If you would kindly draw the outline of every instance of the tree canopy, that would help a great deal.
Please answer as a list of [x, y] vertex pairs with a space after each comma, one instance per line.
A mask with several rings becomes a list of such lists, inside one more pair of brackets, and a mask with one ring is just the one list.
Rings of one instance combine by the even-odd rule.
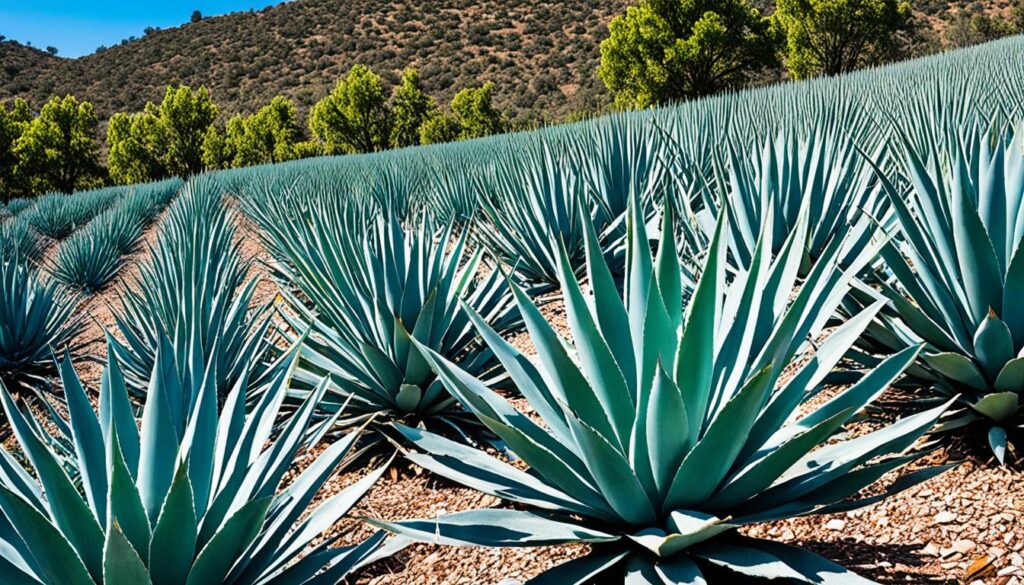
[[391, 140], [392, 146], [400, 148], [420, 144], [420, 129], [424, 122], [438, 112], [437, 102], [423, 91], [419, 72], [414, 68], [409, 68], [404, 71], [401, 82], [395, 89], [391, 98], [391, 107], [392, 119]]
[[601, 63], [597, 74], [613, 93], [618, 106], [643, 108], [676, 100], [703, 96], [741, 85], [755, 72], [777, 63], [775, 44], [769, 21], [744, 0], [641, 0], [639, 4], [629, 7], [626, 13], [613, 19], [609, 26], [610, 36], [601, 43]]
[[894, 35], [911, 27], [912, 11], [908, 3], [897, 0], [777, 0], [777, 8], [772, 21], [785, 37], [784, 55], [787, 68], [795, 78], [804, 78], [818, 74], [833, 75], [851, 71], [869, 62], [873, 64], [883, 60], [880, 55], [891, 49]]
[[95, 138], [97, 122], [93, 107], [89, 102], [79, 102], [73, 95], [62, 98], [55, 97], [45, 104], [38, 115], [27, 124], [15, 143], [14, 153], [18, 160], [15, 172], [24, 178], [31, 192], [58, 191], [69, 193], [76, 189], [94, 186], [100, 181], [100, 168]]
[[309, 118], [309, 127], [313, 135], [324, 144], [328, 153], [374, 152], [387, 148], [390, 141], [390, 114], [383, 82], [380, 77], [367, 67], [359, 64], [353, 66], [346, 76], [339, 80], [332, 92], [314, 105]]

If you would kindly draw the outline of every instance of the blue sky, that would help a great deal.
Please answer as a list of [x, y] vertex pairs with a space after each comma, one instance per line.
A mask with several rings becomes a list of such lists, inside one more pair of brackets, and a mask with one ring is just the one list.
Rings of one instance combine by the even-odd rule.
[[259, 10], [268, 5], [281, 3], [281, 0], [26, 0], [0, 0], [0, 34], [23, 43], [30, 42], [37, 48], [58, 47], [60, 56], [75, 57], [91, 53], [100, 45], [113, 45], [132, 35], [141, 37], [145, 28], [150, 26], [164, 28], [180, 25], [188, 21], [193, 11], [199, 9], [205, 17], [252, 8]]

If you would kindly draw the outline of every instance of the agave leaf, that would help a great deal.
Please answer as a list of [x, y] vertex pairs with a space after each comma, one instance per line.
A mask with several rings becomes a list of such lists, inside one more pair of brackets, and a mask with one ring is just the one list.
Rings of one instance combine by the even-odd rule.
[[61, 376], [70, 415], [71, 428], [84, 489], [88, 502], [98, 521], [103, 522], [106, 518], [107, 471], [105, 467], [105, 452], [103, 436], [98, 422], [79, 379], [72, 366], [70, 354], [66, 353], [60, 365]]
[[968, 358], [960, 354], [947, 352], [935, 354], [924, 354], [922, 359], [931, 367], [941, 374], [951, 379], [966, 385], [973, 389], [983, 392], [987, 390], [987, 384], [983, 376], [975, 364]]
[[[992, 242], [989, 237], [964, 184], [961, 189], [953, 188], [951, 207], [954, 238], [964, 286], [967, 293], [974, 322], [981, 322], [990, 308], [1001, 310], [1002, 275]], [[966, 184], [966, 171], [963, 157], [958, 157], [959, 166], [954, 167], [959, 180]]]
[[1024, 347], [1024, 303], [1020, 303], [1019, 299], [1024, 298], [1024, 247], [1018, 243], [1006, 272], [1002, 295], [1002, 311], [1001, 316], [1013, 335], [1014, 347]]
[[815, 583], [785, 562], [758, 546], [747, 546], [728, 544], [712, 544], [708, 543], [694, 550], [693, 554], [715, 565], [727, 568], [744, 576], [768, 579], [788, 579], [804, 583]]
[[232, 566], [258, 535], [272, 502], [272, 498], [264, 498], [247, 502], [225, 522], [203, 548], [195, 560], [185, 585], [198, 585], [223, 582]]
[[372, 525], [419, 540], [445, 545], [510, 546], [541, 546], [575, 542], [599, 543], [618, 540], [617, 536], [576, 524], [550, 519], [531, 512], [502, 509], [480, 509], [450, 514], [435, 519], [411, 520], [393, 523], [374, 519], [365, 519]]
[[727, 403], [714, 419], [703, 436], [694, 446], [677, 470], [664, 504], [667, 509], [687, 508], [706, 500], [716, 489], [734, 462], [743, 445], [743, 441], [771, 389], [772, 373], [770, 368], [765, 368], [753, 376], [738, 394]]
[[15, 525], [19, 527], [19, 533], [28, 545], [37, 564], [41, 568], [49, 582], [72, 585], [95, 585], [95, 581], [79, 556], [61, 531], [47, 520], [42, 514], [0, 483], [0, 508]]
[[1005, 428], [998, 426], [993, 426], [988, 433], [988, 441], [993, 453], [1001, 464], [1005, 464], [1005, 457], [1007, 446], [1007, 434]]
[[1024, 391], [1024, 356], [1007, 361], [999, 372], [994, 385], [995, 390], [1002, 392], [1012, 391], [1020, 393]]
[[[633, 408], [632, 394], [620, 368], [588, 309], [578, 283], [573, 276], [566, 253], [562, 246], [559, 266], [566, 306], [567, 319], [575, 339], [588, 339], [589, 343], [576, 345], [576, 351], [584, 374], [590, 383], [590, 387], [612, 424], [615, 432], [615, 436], [602, 436], [605, 440], [618, 447], [628, 445], [632, 428]], [[619, 299], [607, 299], [620, 307]], [[603, 307], [597, 307], [597, 311], [604, 311]]]
[[978, 328], [974, 338], [974, 346], [977, 357], [988, 380], [995, 380], [1005, 365], [1014, 357], [1013, 340], [1009, 329], [1003, 321], [997, 318], [994, 312], [990, 310]]
[[677, 510], [670, 512], [667, 532], [657, 529], [648, 529], [628, 536], [633, 540], [657, 555], [663, 558], [672, 556], [692, 546], [705, 541], [725, 532], [737, 528], [726, 520], [712, 515], [694, 511]]
[[595, 510], [575, 500], [575, 495], [569, 495], [547, 485], [535, 477], [508, 464], [487, 456], [479, 451], [459, 444], [434, 434], [402, 425], [394, 425], [408, 440], [430, 454], [428, 455], [411, 452], [405, 453], [406, 457], [422, 467], [464, 483], [482, 492], [545, 509], [567, 509], [614, 519], [614, 513], [602, 501], [602, 508]]
[[[24, 416], [16, 407], [6, 388], [0, 388], [0, 395], [7, 418], [18, 440], [32, 464], [46, 494], [50, 516], [54, 520], [54, 524], [71, 544], [93, 577], [98, 580], [102, 575], [102, 562], [103, 532], [96, 518], [55, 456], [30, 427]], [[28, 515], [26, 522], [35, 523], [35, 515]], [[9, 506], [13, 506], [11, 498], [4, 498]], [[9, 513], [22, 513], [19, 509]]]
[[115, 519], [111, 528], [107, 533], [104, 556], [104, 585], [152, 585], [148, 570], [140, 557], [121, 531]]
[[155, 585], [173, 585], [182, 583], [189, 575], [195, 553], [197, 537], [197, 524], [191, 483], [187, 470], [187, 465], [183, 463], [179, 466], [161, 509], [158, 520], [153, 529], [149, 566]]
[[174, 478], [176, 456], [181, 438], [178, 431], [179, 413], [182, 409], [180, 384], [174, 358], [174, 352], [170, 340], [161, 333], [161, 346], [157, 353], [155, 366], [143, 412], [140, 436], [140, 454], [138, 478], [138, 486], [151, 521], [155, 526], [162, 504]]
[[105, 520], [108, 537], [114, 526], [115, 519], [118, 524], [118, 529], [145, 563], [149, 563], [151, 532], [150, 523], [140, 495], [122, 454], [116, 427], [111, 429], [111, 434], [107, 442], [107, 460], [111, 462], [107, 500], [108, 516]]
[[1019, 407], [1019, 395], [1015, 392], [1002, 392], [985, 395], [977, 402], [970, 405], [973, 410], [993, 421], [1000, 422], [1007, 420], [1014, 415]]
[[618, 549], [612, 549], [605, 551], [593, 551], [584, 556], [568, 561], [540, 574], [528, 581], [526, 585], [583, 585], [593, 582], [593, 579], [623, 561], [630, 554], [628, 550]]
[[622, 375], [631, 389], [631, 394], [635, 395], [637, 386], [634, 350], [631, 343], [628, 316], [622, 302], [610, 269], [606, 263], [592, 221], [581, 221], [584, 228], [587, 273], [590, 277], [590, 285], [593, 291], [594, 314], [602, 336], [606, 341], [616, 363], [622, 371]]
[[[645, 445], [654, 484], [659, 492], [665, 490], [673, 478], [674, 471], [679, 465], [691, 446], [688, 425], [689, 417], [679, 389], [659, 364], [648, 405], [638, 404], [635, 442]], [[633, 459], [634, 466], [640, 466], [643, 462]]]

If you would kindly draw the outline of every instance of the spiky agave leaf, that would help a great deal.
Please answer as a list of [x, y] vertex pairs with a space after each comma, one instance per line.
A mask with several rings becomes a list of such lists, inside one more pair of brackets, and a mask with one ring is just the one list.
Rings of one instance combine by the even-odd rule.
[[[516, 296], [538, 353], [538, 368], [474, 316], [479, 332], [502, 361], [544, 425], [513, 408], [487, 385], [425, 347], [423, 352], [451, 392], [462, 401], [530, 467], [529, 473], [420, 429], [400, 429], [416, 449], [406, 453], [413, 462], [453, 480], [527, 507], [523, 510], [476, 510], [429, 519], [377, 524], [404, 535], [433, 542], [495, 546], [526, 546], [581, 542], [600, 543], [591, 554], [536, 578], [535, 583], [582, 583], [625, 574], [629, 583], [705, 583], [704, 569], [717, 565], [748, 577], [786, 578], [805, 583], [856, 583], [865, 581], [824, 559], [802, 549], [736, 536], [735, 527], [806, 514], [839, 512], [868, 504], [940, 472], [935, 467], [906, 475], [875, 496], [856, 496], [885, 473], [922, 455], [908, 450], [944, 412], [945, 406], [907, 418], [864, 436], [844, 440], [835, 436], [845, 423], [886, 389], [916, 357], [919, 347], [910, 348], [886, 360], [857, 383], [815, 407], [806, 401], [881, 306], [880, 302], [831, 333], [805, 361], [799, 361], [836, 307], [856, 270], [878, 251], [866, 246], [849, 270], [838, 268], [844, 241], [832, 240], [798, 287], [797, 276], [808, 234], [804, 217], [773, 261], [771, 231], [764, 231], [748, 270], [725, 284], [726, 219], [719, 222], [703, 272], [689, 305], [684, 308], [671, 225], [663, 227], [659, 255], [652, 256], [642, 224], [634, 213], [630, 228], [625, 292], [620, 295], [601, 256], [592, 227], [587, 232], [587, 266], [593, 297], [587, 301], [563, 255], [560, 266], [573, 345], [563, 342], [519, 289]], [[792, 365], [796, 373], [786, 380], [782, 372]], [[799, 406], [808, 412], [800, 419], [793, 416]]]
[[57, 283], [45, 280], [28, 267], [14, 261], [0, 259], [0, 379], [14, 392], [45, 386], [47, 376], [54, 372], [52, 352], [68, 349], [74, 351], [79, 348], [73, 341], [83, 327], [84, 322], [81, 315], [76, 313], [78, 297], [57, 287]]
[[157, 243], [150, 247], [150, 260], [141, 266], [136, 280], [121, 291], [121, 308], [115, 315], [117, 326], [124, 337], [124, 342], [114, 341], [114, 352], [124, 368], [129, 387], [135, 394], [144, 393], [153, 367], [160, 331], [167, 331], [179, 348], [194, 347], [203, 362], [215, 357], [220, 388], [225, 389], [234, 384], [246, 368], [252, 367], [254, 380], [260, 378], [269, 347], [266, 336], [269, 320], [267, 307], [253, 307], [257, 278], [246, 279], [250, 263], [242, 258], [239, 241], [235, 237], [234, 214], [224, 206], [222, 186], [213, 178], [201, 177], [190, 181], [170, 209], [161, 227]]
[[1005, 461], [1009, 438], [1024, 424], [1024, 313], [1019, 298], [1024, 288], [1024, 215], [1021, 204], [1024, 193], [1024, 131], [989, 132], [975, 125], [953, 135], [944, 147], [935, 142], [925, 151], [904, 140], [907, 174], [912, 187], [906, 197], [884, 175], [878, 175], [894, 207], [901, 236], [881, 251], [890, 278], [877, 274], [866, 282], [874, 288], [861, 290], [861, 303], [873, 295], [892, 300], [892, 311], [873, 332], [869, 349], [896, 351], [909, 343], [926, 342], [920, 365], [913, 370], [918, 387], [930, 387], [937, 401], [956, 396], [962, 409], [951, 412], [943, 428], [959, 428], [977, 422], [987, 425], [989, 443], [1000, 462]]
[[[823, 121], [804, 134], [794, 131], [784, 132], [765, 142], [749, 156], [742, 156], [742, 147], [729, 146], [727, 162], [716, 162], [717, 178], [710, 187], [698, 190], [704, 212], [717, 216], [723, 200], [728, 200], [727, 210], [730, 215], [730, 250], [741, 267], [749, 264], [763, 227], [772, 231], [777, 252], [807, 207], [810, 219], [805, 265], [817, 259], [830, 241], [853, 229], [863, 238], [851, 238], [855, 254], [857, 241], [872, 234], [876, 218], [884, 215], [888, 205], [873, 177], [872, 171], [849, 134], [865, 133], [861, 125], [835, 127]], [[714, 220], [701, 221], [709, 233], [714, 229]], [[883, 143], [874, 157], [878, 159], [885, 147]]]
[[454, 237], [451, 224], [438, 232], [426, 218], [416, 228], [403, 229], [395, 218], [367, 217], [362, 206], [326, 201], [296, 211], [291, 221], [261, 221], [269, 247], [284, 254], [278, 267], [282, 282], [293, 283], [298, 293], [284, 292], [287, 310], [282, 313], [295, 331], [309, 331], [294, 380], [307, 389], [326, 376], [330, 382], [323, 406], [332, 412], [345, 406], [345, 418], [338, 424], [353, 425], [373, 416], [380, 422], [399, 419], [411, 424], [424, 423], [436, 430], [465, 435], [481, 428], [450, 397], [413, 344], [414, 339], [483, 378], [498, 383], [503, 375], [493, 353], [479, 342], [467, 315], [458, 306], [464, 300], [500, 331], [512, 331], [520, 324], [508, 286], [497, 271], [477, 280], [477, 271], [483, 261], [483, 250], [467, 253], [467, 233]]
[[[36, 476], [30, 476], [7, 451], [0, 452], [0, 561], [10, 582], [105, 584], [334, 584], [354, 568], [394, 551], [401, 542], [386, 543], [381, 532], [356, 546], [334, 548], [337, 538], [312, 543], [348, 512], [382, 474], [382, 467], [313, 508], [310, 504], [327, 481], [336, 473], [359, 433], [351, 433], [331, 445], [289, 483], [283, 480], [298, 452], [311, 450], [324, 434], [309, 426], [325, 385], [312, 392], [278, 433], [273, 430], [288, 386], [289, 359], [281, 363], [260, 389], [260, 399], [250, 411], [246, 407], [247, 371], [228, 393], [217, 387], [215, 360], [183, 383], [171, 342], [163, 336], [140, 422], [136, 420], [118, 361], [111, 356], [101, 384], [99, 414], [93, 410], [69, 359], [61, 364], [69, 418], [59, 426], [72, 448], [70, 476], [31, 412], [19, 410], [5, 388], [0, 396], [16, 436]], [[218, 414], [218, 395], [228, 397]]]

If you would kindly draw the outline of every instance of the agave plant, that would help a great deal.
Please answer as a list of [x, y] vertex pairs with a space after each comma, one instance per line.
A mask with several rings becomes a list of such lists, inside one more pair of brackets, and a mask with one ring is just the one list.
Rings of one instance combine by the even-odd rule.
[[114, 352], [124, 368], [127, 382], [134, 393], [144, 393], [154, 364], [159, 332], [166, 331], [176, 340], [193, 339], [204, 361], [216, 357], [219, 388], [230, 388], [247, 368], [253, 368], [253, 379], [258, 380], [269, 348], [266, 336], [269, 325], [266, 307], [252, 307], [257, 278], [247, 279], [249, 263], [242, 259], [239, 242], [235, 237], [234, 215], [223, 204], [221, 186], [212, 179], [200, 178], [189, 182], [171, 208], [161, 227], [157, 244], [150, 248], [150, 260], [141, 266], [137, 280], [121, 292], [121, 309], [115, 316], [117, 325], [125, 340], [113, 343]]
[[78, 345], [73, 341], [83, 327], [83, 318], [76, 312], [77, 298], [59, 288], [56, 283], [44, 281], [29, 268], [14, 261], [0, 259], [0, 381], [14, 392], [45, 386], [47, 376], [54, 373], [53, 351], [78, 350]]
[[138, 187], [134, 193], [125, 196], [111, 208], [95, 217], [92, 221], [61, 244], [50, 270], [54, 277], [63, 284], [89, 294], [98, 292], [114, 278], [124, 263], [124, 256], [129, 253], [138, 245], [144, 229], [166, 204], [169, 198], [180, 186], [180, 180], [173, 180]]
[[25, 218], [19, 216], [0, 224], [0, 261], [33, 262], [39, 262], [43, 256], [44, 246]]
[[33, 200], [28, 198], [14, 198], [7, 202], [5, 208], [10, 215], [15, 217], [19, 215], [24, 211], [33, 205]]
[[342, 426], [360, 424], [374, 416], [379, 423], [399, 419], [411, 424], [425, 424], [436, 430], [463, 435], [480, 429], [436, 379], [412, 342], [416, 340], [455, 361], [474, 374], [496, 382], [504, 376], [492, 352], [480, 344], [466, 314], [458, 308], [462, 299], [501, 331], [510, 332], [520, 323], [507, 285], [496, 271], [477, 281], [477, 271], [483, 260], [483, 250], [466, 254], [467, 234], [454, 238], [451, 224], [438, 233], [426, 218], [414, 229], [404, 230], [395, 218], [369, 218], [356, 206], [327, 201], [309, 208], [292, 220], [264, 222], [265, 238], [272, 242], [268, 247], [285, 253], [278, 268], [282, 282], [293, 283], [300, 294], [284, 292], [287, 311], [282, 312], [294, 331], [310, 331], [303, 342], [302, 357], [295, 375], [296, 382], [308, 389], [324, 376], [330, 381], [322, 407], [330, 411], [345, 409]]
[[261, 390], [261, 398], [251, 411], [246, 410], [244, 377], [231, 389], [219, 415], [215, 362], [193, 366], [175, 362], [176, 351], [163, 336], [141, 421], [136, 420], [117, 360], [110, 358], [100, 389], [100, 415], [93, 410], [69, 359], [64, 359], [61, 370], [69, 419], [56, 419], [68, 452], [53, 449], [53, 440], [30, 411], [21, 411], [5, 388], [0, 398], [33, 475], [5, 450], [0, 453], [0, 558], [5, 583], [116, 584], [334, 584], [352, 569], [390, 551], [381, 533], [356, 546], [335, 548], [336, 537], [312, 544], [356, 503], [384, 471], [379, 469], [310, 510], [312, 500], [336, 471], [357, 438], [354, 432], [329, 446], [287, 486], [283, 481], [298, 451], [312, 448], [324, 434], [309, 424], [326, 386], [314, 390], [278, 433], [272, 432], [288, 384], [287, 363], [278, 368]]
[[53, 193], [39, 197], [31, 208], [25, 212], [26, 218], [33, 228], [43, 235], [55, 240], [62, 240], [89, 222], [92, 218], [112, 205], [123, 192], [118, 187], [72, 194]]
[[931, 387], [939, 401], [955, 396], [963, 409], [951, 412], [944, 429], [958, 428], [978, 422], [987, 426], [988, 443], [999, 460], [1005, 462], [1009, 433], [1024, 426], [1024, 307], [1019, 300], [1024, 290], [1024, 248], [1020, 246], [1024, 231], [1024, 131], [991, 136], [975, 127], [961, 134], [943, 160], [943, 149], [934, 146], [926, 155], [906, 144], [906, 166], [912, 187], [907, 198], [880, 172], [879, 177], [892, 203], [902, 237], [883, 248], [882, 255], [892, 279], [876, 276], [868, 281], [884, 297], [892, 300], [893, 318], [887, 318], [877, 337], [896, 349], [922, 340], [927, 343], [919, 367], [914, 370], [920, 384]]
[[508, 266], [514, 269], [517, 276], [530, 287], [531, 293], [540, 294], [554, 290], [558, 281], [558, 242], [564, 243], [575, 268], [583, 270], [583, 242], [580, 218], [588, 214], [583, 183], [577, 175], [553, 149], [551, 145], [545, 143], [540, 146], [527, 148], [526, 160], [507, 153], [497, 161], [495, 172], [496, 176], [492, 190], [481, 202], [487, 221], [480, 221], [475, 231], [481, 242]]
[[[884, 215], [886, 201], [881, 197], [870, 166], [859, 152], [853, 139], [844, 134], [853, 130], [847, 128], [839, 129], [825, 125], [821, 130], [817, 125], [799, 140], [795, 132], [783, 133], [763, 145], [759, 155], [742, 158], [735, 147], [729, 148], [729, 163], [717, 165], [720, 176], [713, 183], [721, 192], [717, 198], [710, 195], [711, 189], [701, 189], [699, 194], [701, 209], [697, 214], [719, 214], [719, 201], [728, 200], [727, 210], [730, 215], [730, 244], [732, 255], [743, 267], [749, 263], [763, 227], [772, 230], [776, 247], [781, 246], [805, 209], [814, 220], [809, 227], [805, 267], [815, 260], [836, 236], [852, 230], [861, 237], [851, 238], [851, 253], [856, 254], [859, 241], [870, 237], [874, 228], [874, 218]], [[715, 225], [714, 219], [701, 218], [700, 225], [705, 226], [709, 236]]]
[[[844, 293], [853, 274], [877, 250], [865, 247], [851, 270], [838, 269], [843, 241], [832, 241], [796, 291], [797, 275], [807, 237], [806, 218], [800, 222], [773, 262], [770, 229], [763, 232], [749, 269], [725, 285], [725, 218], [720, 221], [692, 301], [684, 308], [672, 227], [666, 213], [659, 253], [653, 257], [642, 223], [634, 211], [629, 225], [626, 288], [620, 296], [601, 254], [593, 227], [587, 229], [587, 272], [593, 295], [588, 302], [562, 252], [560, 274], [574, 345], [561, 340], [520, 289], [515, 293], [538, 354], [539, 367], [505, 342], [467, 307], [479, 332], [501, 360], [543, 424], [512, 407], [487, 385], [427, 348], [421, 350], [447, 387], [529, 466], [528, 472], [418, 428], [400, 428], [415, 448], [406, 454], [412, 461], [443, 476], [527, 508], [465, 511], [432, 519], [373, 523], [412, 538], [453, 545], [530, 546], [586, 542], [594, 545], [591, 553], [538, 576], [536, 583], [620, 582], [623, 574], [627, 583], [703, 584], [723, 568], [733, 573], [729, 578], [784, 578], [803, 583], [867, 583], [831, 562], [799, 548], [738, 536], [736, 527], [806, 514], [839, 512], [865, 505], [938, 473], [936, 467], [911, 473], [871, 496], [857, 495], [881, 476], [926, 452], [906, 452], [944, 412], [944, 405], [854, 439], [836, 434], [913, 362], [920, 348], [912, 347], [886, 360], [854, 385], [815, 405], [806, 401], [882, 305], [880, 301], [836, 330], [808, 355], [808, 337], [816, 337]], [[793, 416], [801, 405], [807, 412], [801, 419]]]

